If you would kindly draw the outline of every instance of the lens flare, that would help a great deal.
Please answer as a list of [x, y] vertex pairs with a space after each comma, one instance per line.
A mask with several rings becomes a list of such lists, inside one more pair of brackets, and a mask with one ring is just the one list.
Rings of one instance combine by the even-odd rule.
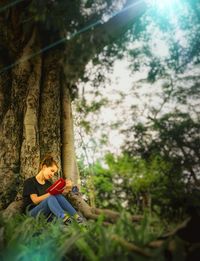
[[181, 0], [147, 0], [147, 1], [149, 4], [151, 6], [158, 9], [159, 10], [165, 12], [171, 11], [176, 12], [175, 10], [179, 7], [181, 6]]

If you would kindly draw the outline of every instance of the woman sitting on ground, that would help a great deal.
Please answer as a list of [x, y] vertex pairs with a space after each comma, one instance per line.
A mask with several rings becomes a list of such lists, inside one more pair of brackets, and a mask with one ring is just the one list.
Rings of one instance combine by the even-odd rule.
[[[72, 218], [79, 223], [82, 223], [83, 221], [82, 217], [79, 216], [77, 212], [73, 207], [62, 194], [52, 195], [46, 192], [47, 190], [52, 184], [50, 180], [55, 174], [58, 170], [58, 165], [51, 155], [44, 158], [41, 164], [39, 172], [36, 176], [29, 178], [24, 182], [23, 195], [24, 203], [24, 207], [29, 215], [35, 217], [41, 213], [48, 217], [52, 214], [59, 219], [63, 220], [63, 223], [67, 225], [72, 222]], [[67, 185], [71, 186], [70, 181], [65, 181], [68, 183]]]

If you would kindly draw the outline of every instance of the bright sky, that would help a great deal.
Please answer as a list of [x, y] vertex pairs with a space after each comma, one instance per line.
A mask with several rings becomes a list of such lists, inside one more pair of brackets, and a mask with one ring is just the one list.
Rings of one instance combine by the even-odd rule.
[[[116, 62], [114, 66], [113, 73], [108, 75], [111, 82], [111, 84], [108, 83], [104, 88], [104, 86], [100, 87], [100, 92], [102, 92], [104, 97], [108, 97], [111, 102], [106, 106], [102, 107], [99, 114], [91, 114], [88, 120], [100, 126], [92, 135], [84, 135], [84, 141], [87, 148], [87, 152], [91, 161], [95, 158], [102, 157], [99, 153], [98, 145], [99, 147], [100, 145], [102, 149], [101, 153], [105, 154], [105, 151], [109, 151], [117, 154], [120, 153], [120, 146], [122, 145], [124, 137], [120, 134], [119, 130], [111, 130], [108, 126], [106, 129], [106, 126], [116, 123], [118, 121], [123, 121], [119, 127], [120, 130], [123, 126], [126, 127], [132, 123], [130, 110], [130, 106], [135, 104], [144, 103], [145, 98], [143, 97], [141, 102], [140, 98], [132, 98], [134, 97], [132, 89], [134, 82], [140, 79], [144, 76], [143, 73], [135, 73], [133, 78], [133, 75], [128, 67], [128, 61], [122, 60]], [[87, 99], [92, 101], [95, 97], [89, 93], [95, 88], [89, 84], [84, 84], [85, 92]], [[98, 140], [104, 133], [108, 138], [108, 144], [105, 146], [98, 144]], [[126, 95], [123, 102], [119, 102], [120, 100], [120, 93], [122, 92]], [[79, 140], [79, 135], [77, 135], [75, 140]], [[79, 87], [81, 94], [82, 83]], [[140, 115], [140, 118], [145, 118], [144, 116]], [[141, 89], [141, 93], [146, 91]]]

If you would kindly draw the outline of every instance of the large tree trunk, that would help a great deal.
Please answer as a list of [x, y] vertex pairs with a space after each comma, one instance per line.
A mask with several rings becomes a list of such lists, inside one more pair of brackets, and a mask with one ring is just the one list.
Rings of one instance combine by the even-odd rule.
[[[8, 86], [10, 94], [8, 104], [2, 103], [2, 119], [0, 127], [1, 132], [0, 145], [0, 168], [1, 170], [0, 175], [1, 181], [0, 190], [1, 208], [6, 207], [16, 196], [20, 197], [24, 180], [29, 177], [36, 175], [39, 167], [40, 159], [47, 154], [53, 154], [59, 165], [61, 171], [63, 166], [63, 176], [71, 178], [76, 185], [78, 182], [78, 175], [76, 169], [75, 153], [73, 139], [73, 129], [71, 107], [71, 102], [67, 85], [62, 88], [62, 59], [60, 50], [38, 55], [31, 59], [25, 59], [32, 54], [33, 49], [41, 49], [40, 42], [36, 29], [34, 29], [29, 41], [25, 46], [20, 47], [19, 58], [24, 61], [13, 67], [9, 74], [10, 86]], [[0, 97], [4, 100], [5, 92], [5, 88], [2, 83], [1, 88]], [[8, 76], [8, 71], [4, 74], [1, 74], [1, 82], [5, 84], [5, 80]], [[61, 165], [61, 154], [63, 160]]]
[[[125, 32], [137, 16], [141, 15], [144, 11], [146, 7], [144, 3], [133, 6], [118, 16], [114, 17], [104, 24], [90, 30], [86, 33], [72, 39], [64, 45], [55, 48], [54, 42], [63, 37], [64, 32], [52, 31], [41, 28], [41, 24], [35, 24], [34, 22], [29, 26], [25, 27], [21, 17], [24, 13], [24, 9], [31, 3], [22, 1], [0, 13], [0, 129], [0, 209], [4, 208], [17, 197], [21, 196], [23, 182], [27, 178], [37, 174], [40, 160], [45, 154], [53, 153], [58, 162], [63, 177], [71, 178], [74, 184], [80, 185], [80, 180], [75, 155], [73, 135], [73, 120], [71, 106], [71, 99], [70, 95], [72, 87], [83, 73], [86, 65], [91, 58], [102, 50], [106, 44], [111, 43], [117, 37]], [[46, 46], [52, 44], [54, 47], [44, 52], [40, 50], [47, 50]], [[33, 14], [26, 14], [28, 19]], [[3, 1], [5, 5], [8, 1]]]

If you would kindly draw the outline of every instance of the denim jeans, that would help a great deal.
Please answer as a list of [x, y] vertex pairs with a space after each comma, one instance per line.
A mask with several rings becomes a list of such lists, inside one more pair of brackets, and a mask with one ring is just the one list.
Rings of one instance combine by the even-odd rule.
[[43, 213], [46, 217], [47, 216], [52, 213], [58, 218], [64, 218], [66, 212], [71, 216], [72, 216], [77, 213], [76, 211], [63, 195], [59, 194], [60, 195], [52, 195], [47, 198], [40, 203], [35, 207], [29, 211], [29, 215], [36, 217], [39, 213]]

